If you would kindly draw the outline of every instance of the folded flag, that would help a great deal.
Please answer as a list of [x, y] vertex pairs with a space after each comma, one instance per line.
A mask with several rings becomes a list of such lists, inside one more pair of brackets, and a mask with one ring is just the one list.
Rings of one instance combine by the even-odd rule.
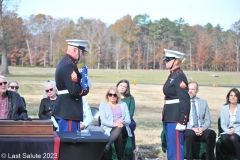
[[81, 70], [80, 69], [80, 73], [82, 77], [80, 84], [84, 91], [90, 90], [89, 89], [91, 86], [91, 82], [89, 77], [88, 76], [88, 70], [87, 66], [83, 66]]

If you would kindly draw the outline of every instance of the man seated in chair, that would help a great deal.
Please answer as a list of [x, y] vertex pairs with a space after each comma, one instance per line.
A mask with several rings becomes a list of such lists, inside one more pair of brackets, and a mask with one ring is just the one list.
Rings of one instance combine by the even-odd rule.
[[216, 133], [212, 130], [208, 129], [211, 123], [211, 120], [208, 105], [206, 101], [197, 97], [196, 96], [199, 90], [198, 85], [198, 84], [199, 83], [191, 81], [193, 82], [189, 82], [188, 86], [189, 88], [189, 93], [191, 100], [191, 108], [189, 117], [189, 121], [187, 124], [187, 128], [185, 131], [184, 135], [186, 148], [187, 158], [188, 160], [192, 160], [193, 158], [193, 151], [195, 141], [206, 142], [206, 159], [208, 160], [212, 160], [214, 157], [214, 150], [216, 137]]
[[7, 81], [5, 76], [0, 75], [0, 119], [5, 119], [24, 120], [31, 120], [30, 116], [29, 118], [28, 116], [25, 104], [20, 96], [17, 92], [7, 90]]

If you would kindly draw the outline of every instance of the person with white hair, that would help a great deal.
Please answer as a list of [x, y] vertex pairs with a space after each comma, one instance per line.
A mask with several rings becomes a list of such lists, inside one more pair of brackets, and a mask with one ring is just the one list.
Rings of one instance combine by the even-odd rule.
[[53, 108], [56, 98], [57, 100], [58, 93], [57, 95], [58, 90], [57, 90], [55, 81], [51, 81], [47, 80], [49, 81], [45, 82], [44, 86], [44, 90], [43, 99], [41, 101], [39, 109], [39, 115], [38, 115], [40, 119], [51, 119], [51, 115], [52, 115]]

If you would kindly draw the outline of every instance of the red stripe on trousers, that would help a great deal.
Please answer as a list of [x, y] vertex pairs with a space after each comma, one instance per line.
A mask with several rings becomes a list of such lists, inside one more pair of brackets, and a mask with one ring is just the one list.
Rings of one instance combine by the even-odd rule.
[[176, 156], [177, 160], [180, 160], [180, 145], [179, 140], [180, 142], [179, 137], [179, 132], [180, 131], [176, 130]]
[[54, 132], [54, 160], [58, 160], [59, 158], [60, 143], [60, 139], [55, 131]]
[[72, 120], [69, 120], [68, 129], [68, 131], [72, 131]]

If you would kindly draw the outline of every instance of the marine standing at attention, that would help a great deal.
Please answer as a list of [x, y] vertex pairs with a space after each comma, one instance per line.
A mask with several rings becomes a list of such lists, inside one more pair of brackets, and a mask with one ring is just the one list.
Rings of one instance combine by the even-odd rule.
[[68, 44], [67, 52], [65, 56], [61, 60], [58, 65], [56, 69], [55, 76], [56, 85], [58, 89], [58, 97], [55, 102], [53, 114], [59, 126], [59, 131], [74, 131], [79, 130], [80, 126], [80, 121], [83, 121], [83, 111], [82, 96], [87, 95], [89, 90], [85, 90], [81, 87], [80, 83], [82, 78], [77, 67], [77, 63], [86, 51], [86, 46], [89, 41], [83, 40], [67, 40]]
[[162, 113], [162, 119], [164, 122], [164, 129], [166, 137], [167, 149], [167, 156], [168, 160], [184, 160], [184, 136], [183, 131], [185, 130], [190, 110], [190, 97], [188, 93], [188, 84], [186, 76], [180, 68], [180, 63], [183, 62], [184, 54], [180, 52], [171, 50], [164, 49], [165, 55], [163, 60], [166, 64], [166, 68], [170, 69], [170, 74], [168, 78], [163, 87], [163, 92], [165, 96], [165, 102], [164, 107]]

